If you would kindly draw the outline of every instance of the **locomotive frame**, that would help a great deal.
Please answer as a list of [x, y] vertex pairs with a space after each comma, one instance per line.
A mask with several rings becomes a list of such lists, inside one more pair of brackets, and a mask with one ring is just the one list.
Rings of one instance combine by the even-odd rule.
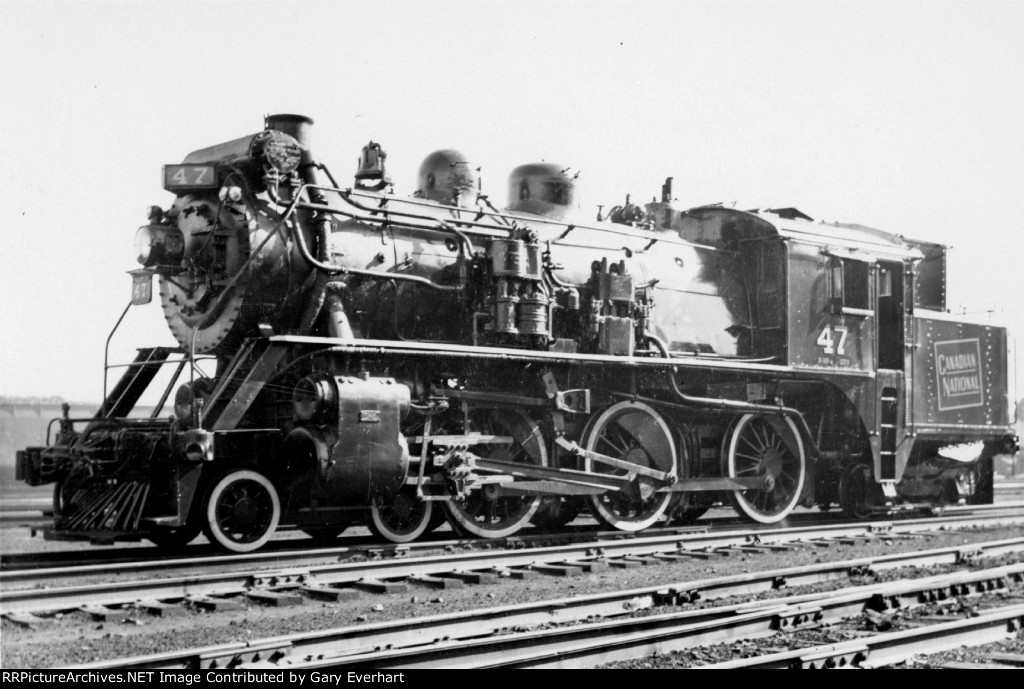
[[[1008, 421], [1007, 336], [1003, 328], [953, 319], [945, 311], [945, 248], [859, 226], [816, 223], [795, 209], [675, 208], [668, 180], [660, 203], [615, 208], [602, 222], [574, 221], [574, 177], [552, 165], [523, 166], [512, 173], [509, 208], [495, 209], [451, 150], [431, 160], [416, 199], [389, 194], [382, 150], [373, 142], [363, 150], [354, 186], [344, 190], [311, 154], [308, 118], [274, 115], [259, 134], [198, 151], [164, 170], [165, 186], [178, 197], [168, 212], [155, 207], [139, 236], [141, 270], [133, 271], [133, 303], [147, 303], [157, 274], [165, 313], [180, 347], [143, 348], [91, 420], [61, 419], [56, 440], [17, 453], [18, 478], [32, 485], [54, 482], [55, 524], [46, 537], [109, 541], [143, 537], [168, 547], [189, 543], [201, 530], [222, 549], [241, 553], [262, 547], [279, 527], [298, 528], [326, 543], [357, 521], [391, 542], [409, 542], [447, 520], [458, 533], [483, 538], [509, 537], [527, 525], [558, 528], [586, 508], [608, 527], [637, 532], [663, 520], [689, 522], [723, 499], [755, 523], [783, 522], [796, 506], [840, 507], [854, 519], [894, 510], [992, 501], [992, 455], [1017, 449]], [[164, 365], [176, 370], [149, 419], [128, 415]], [[204, 354], [218, 359], [214, 378], [196, 377], [195, 362]], [[178, 379], [188, 371], [170, 418], [159, 417]]]

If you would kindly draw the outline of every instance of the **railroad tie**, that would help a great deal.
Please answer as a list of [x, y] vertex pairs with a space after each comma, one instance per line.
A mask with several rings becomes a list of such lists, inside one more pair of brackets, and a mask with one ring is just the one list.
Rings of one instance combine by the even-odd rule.
[[183, 615], [187, 612], [180, 603], [169, 603], [153, 600], [145, 600], [137, 603], [136, 606], [141, 609], [152, 615], [160, 617], [175, 617]]
[[210, 611], [229, 611], [241, 609], [243, 605], [241, 601], [238, 597], [214, 596], [203, 596], [192, 599], [192, 602], [199, 608]]
[[287, 592], [277, 591], [248, 591], [244, 595], [254, 601], [264, 605], [280, 607], [299, 605], [303, 603], [303, 598], [300, 594], [291, 591]]
[[531, 569], [522, 567], [495, 570], [499, 577], [506, 577], [519, 580], [524, 580], [536, 578], [539, 573]]
[[53, 623], [56, 619], [49, 617], [42, 617], [29, 613], [9, 613], [4, 615], [4, 618], [13, 623], [26, 628], [32, 629]]
[[735, 554], [749, 554], [749, 551], [739, 547], [720, 547], [710, 551], [715, 554], [725, 556], [729, 556]]
[[466, 584], [462, 581], [454, 578], [449, 578], [425, 575], [410, 575], [406, 579], [413, 583], [435, 589], [447, 589], [462, 588]]
[[437, 576], [456, 579], [469, 584], [493, 584], [498, 582], [500, 577], [497, 573], [493, 572], [455, 571], [454, 572], [442, 573]]
[[559, 564], [571, 567], [578, 567], [584, 572], [590, 573], [598, 571], [603, 571], [609, 569], [609, 562], [605, 560], [586, 560], [584, 561], [566, 561], [559, 563]]
[[409, 589], [409, 585], [403, 582], [399, 582], [370, 579], [361, 579], [354, 583], [354, 587], [363, 590], [375, 593], [384, 593], [388, 594], [395, 593], [406, 593]]
[[122, 621], [128, 618], [132, 611], [125, 608], [116, 608], [105, 606], [82, 606], [79, 610], [88, 615], [95, 621], [109, 621], [113, 622]]
[[300, 588], [300, 591], [314, 598], [337, 602], [359, 598], [360, 593], [352, 588], [348, 588], [329, 586], [305, 586]]
[[554, 576], [566, 577], [571, 576], [576, 576], [582, 574], [583, 570], [580, 566], [571, 566], [564, 564], [532, 564], [531, 569], [539, 573]]
[[1024, 667], [1024, 655], [1019, 654], [997, 653], [992, 655], [989, 659], [994, 662], [999, 664], [1020, 667]]

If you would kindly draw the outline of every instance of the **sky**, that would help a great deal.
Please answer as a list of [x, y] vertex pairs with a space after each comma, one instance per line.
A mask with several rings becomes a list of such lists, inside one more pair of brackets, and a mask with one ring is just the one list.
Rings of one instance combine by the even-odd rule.
[[[720, 202], [746, 208], [795, 206], [815, 219], [856, 223], [949, 245], [948, 301], [953, 311], [1024, 333], [1021, 269], [1024, 244], [1024, 2], [482, 2], [61, 2], [0, 0], [0, 230], [4, 234], [0, 258], [0, 395], [52, 396], [95, 403], [102, 397], [104, 342], [131, 295], [132, 241], [151, 204], [168, 208], [173, 197], [161, 188], [161, 165], [179, 162], [191, 151], [257, 132], [268, 113], [301, 113], [314, 118], [313, 153], [341, 180], [351, 180], [360, 148], [370, 140], [382, 143], [397, 193], [412, 193], [421, 159], [438, 148], [457, 148], [482, 167], [483, 191], [504, 204], [507, 174], [517, 165], [543, 159], [578, 168], [582, 206], [591, 209], [655, 197], [669, 175], [683, 207]], [[111, 342], [110, 361], [130, 361], [136, 347], [173, 343], [157, 300], [131, 310]]]

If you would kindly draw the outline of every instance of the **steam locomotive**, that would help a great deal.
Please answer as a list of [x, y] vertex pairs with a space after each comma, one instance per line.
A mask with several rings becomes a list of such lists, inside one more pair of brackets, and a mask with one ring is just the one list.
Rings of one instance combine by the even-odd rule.
[[[686, 209], [676, 206], [668, 178], [658, 199], [641, 207], [629, 201], [592, 221], [581, 219], [574, 173], [553, 163], [523, 164], [508, 177], [508, 204], [500, 210], [481, 192], [478, 169], [456, 150], [439, 150], [424, 161], [412, 197], [393, 194], [382, 147], [372, 142], [361, 151], [353, 184], [343, 188], [312, 152], [310, 118], [276, 114], [255, 134], [193, 152], [164, 170], [163, 187], [176, 196], [167, 210], [155, 205], [135, 238], [140, 268], [133, 272], [132, 305], [149, 303], [156, 275], [163, 312], [179, 346], [141, 348], [92, 419], [57, 418], [54, 438], [17, 454], [18, 477], [31, 485], [54, 483], [54, 524], [46, 536], [104, 541], [145, 538], [168, 548], [190, 542], [201, 530], [218, 547], [239, 553], [258, 549], [279, 529], [299, 529], [326, 543], [354, 523], [364, 523], [383, 539], [406, 543], [447, 521], [459, 535], [505, 538], [528, 526], [559, 528], [587, 509], [607, 527], [636, 532], [658, 523], [686, 523], [722, 501], [753, 522], [780, 523], [798, 506], [839, 507], [854, 519], [897, 510], [992, 502], [992, 456], [1017, 449], [1009, 424], [1006, 330], [946, 314], [946, 248], [857, 225], [817, 222], [793, 207], [744, 211], [716, 205]], [[132, 411], [168, 369], [155, 409], [142, 417]]]

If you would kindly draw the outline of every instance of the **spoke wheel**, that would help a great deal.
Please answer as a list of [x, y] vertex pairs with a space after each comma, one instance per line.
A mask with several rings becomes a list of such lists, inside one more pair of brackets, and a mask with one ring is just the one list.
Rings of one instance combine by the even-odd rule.
[[[669, 427], [661, 416], [651, 407], [642, 403], [625, 401], [613, 405], [591, 420], [583, 436], [583, 449], [665, 472], [672, 472], [675, 466], [676, 448]], [[666, 511], [673, 499], [673, 492], [655, 492], [661, 484], [647, 477], [639, 476], [630, 486], [620, 491], [611, 491], [588, 498], [593, 515], [606, 526], [625, 531], [639, 531], [655, 523]], [[622, 475], [627, 471], [586, 458], [585, 467], [589, 472]]]
[[769, 524], [781, 521], [790, 514], [799, 501], [805, 478], [805, 465], [803, 445], [796, 427], [792, 420], [753, 414], [741, 416], [729, 436], [725, 472], [729, 478], [759, 478], [762, 487], [735, 491], [729, 495], [738, 514], [755, 522]]
[[[445, 510], [455, 532], [483, 538], [503, 538], [515, 533], [528, 524], [542, 502], [541, 495], [503, 496], [496, 484], [490, 484], [469, 493], [465, 500], [450, 500], [445, 503]], [[472, 445], [469, 450], [478, 456], [496, 460], [547, 466], [547, 454], [544, 440], [538, 425], [520, 408], [479, 408], [470, 412], [470, 430], [486, 435], [509, 436], [513, 438], [512, 444]]]
[[369, 529], [377, 536], [394, 543], [406, 543], [411, 542], [430, 529], [433, 522], [434, 507], [433, 502], [421, 500], [417, 497], [415, 487], [405, 486], [389, 501], [384, 501], [379, 498], [374, 499], [370, 511]]
[[213, 485], [206, 502], [206, 522], [204, 529], [209, 540], [216, 546], [232, 552], [253, 552], [269, 541], [280, 520], [281, 508], [277, 491], [267, 478], [257, 472], [249, 470], [238, 470], [225, 475]]

